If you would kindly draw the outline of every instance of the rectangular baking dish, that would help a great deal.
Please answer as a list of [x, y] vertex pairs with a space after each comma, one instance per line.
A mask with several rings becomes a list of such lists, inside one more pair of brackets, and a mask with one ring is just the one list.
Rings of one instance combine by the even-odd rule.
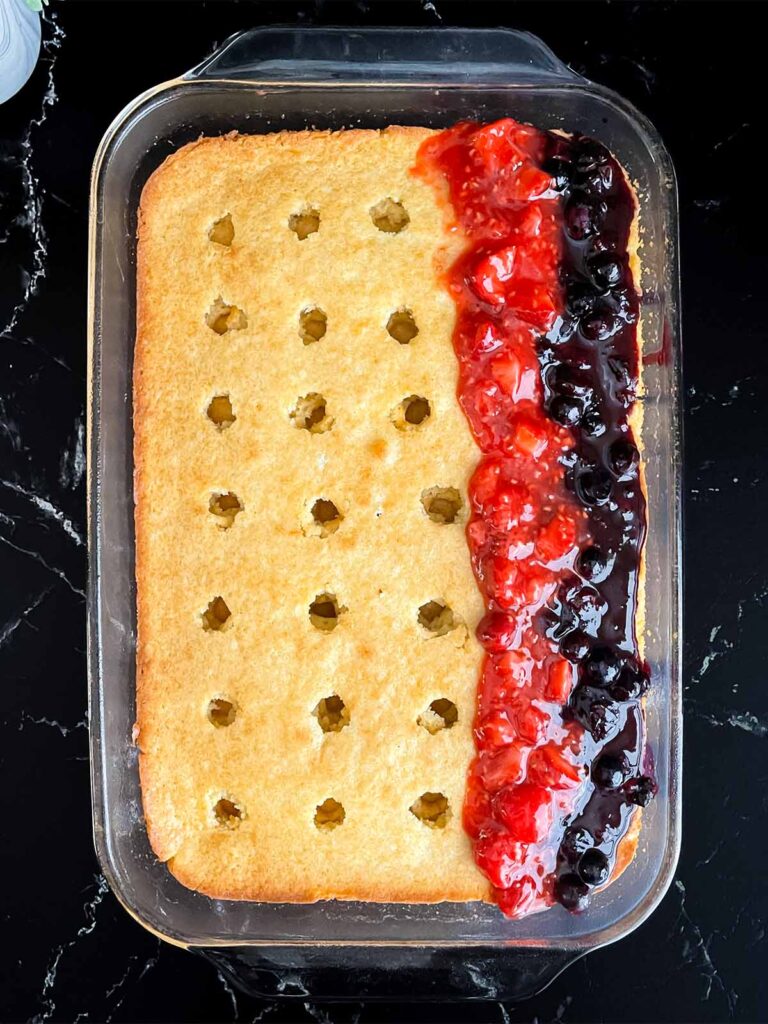
[[[89, 445], [89, 684], [94, 834], [101, 867], [119, 900], [144, 926], [171, 942], [205, 952], [251, 991], [331, 998], [385, 996], [397, 992], [436, 998], [506, 998], [529, 994], [550, 981], [570, 960], [629, 933], [651, 913], [672, 881], [680, 840], [681, 689], [680, 670], [680, 512], [681, 464], [676, 183], [669, 158], [652, 126], [621, 98], [571, 72], [534, 36], [509, 30], [266, 28], [234, 36], [197, 68], [140, 96], [117, 117], [101, 143], [93, 169], [90, 218], [89, 329], [90, 370]], [[479, 904], [387, 905], [330, 901], [307, 906], [216, 901], [183, 888], [150, 851], [142, 816], [136, 749], [133, 744], [136, 621], [134, 557], [131, 381], [135, 323], [135, 245], [137, 209], [142, 185], [169, 153], [202, 134], [417, 124], [443, 128], [463, 119], [489, 120], [506, 117], [595, 136], [610, 148], [627, 169], [639, 193], [642, 237], [642, 347], [644, 374], [644, 436], [648, 507], [645, 652], [654, 673], [647, 709], [648, 744], [655, 761], [660, 793], [645, 813], [638, 854], [626, 872], [577, 917], [558, 907], [521, 921], [506, 921], [495, 907]]]

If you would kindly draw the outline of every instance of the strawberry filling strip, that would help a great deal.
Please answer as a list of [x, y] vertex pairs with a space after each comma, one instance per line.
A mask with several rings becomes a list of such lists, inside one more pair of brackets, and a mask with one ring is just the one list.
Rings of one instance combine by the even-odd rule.
[[651, 676], [636, 647], [635, 614], [640, 559], [645, 530], [645, 501], [639, 478], [639, 455], [628, 420], [638, 385], [637, 303], [627, 252], [636, 203], [620, 167], [603, 145], [583, 136], [565, 137], [506, 119], [489, 124], [459, 123], [424, 142], [414, 173], [447, 187], [456, 223], [470, 243], [445, 276], [458, 312], [453, 342], [459, 365], [458, 399], [482, 455], [469, 484], [471, 514], [466, 533], [473, 569], [487, 609], [476, 631], [484, 650], [474, 727], [476, 753], [469, 771], [463, 818], [479, 866], [492, 883], [494, 898], [505, 914], [517, 918], [559, 902], [571, 911], [583, 910], [592, 891], [610, 879], [634, 809], [647, 804], [657, 788], [647, 767], [641, 702]]

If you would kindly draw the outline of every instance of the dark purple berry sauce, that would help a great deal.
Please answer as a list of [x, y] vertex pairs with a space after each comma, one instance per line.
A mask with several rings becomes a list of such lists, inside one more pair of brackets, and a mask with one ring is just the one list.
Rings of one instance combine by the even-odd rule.
[[646, 525], [645, 501], [639, 478], [639, 453], [628, 420], [638, 387], [639, 357], [637, 338], [638, 300], [629, 265], [628, 245], [636, 202], [620, 167], [604, 146], [584, 136], [565, 138], [550, 133], [544, 169], [551, 173], [564, 205], [561, 276], [566, 300], [564, 313], [538, 346], [546, 406], [553, 419], [571, 429], [576, 443], [565, 459], [565, 483], [587, 511], [591, 544], [578, 557], [575, 575], [562, 585], [547, 628], [566, 658], [578, 663], [578, 681], [564, 714], [580, 722], [594, 742], [591, 782], [585, 803], [569, 822], [558, 855], [555, 897], [570, 910], [582, 910], [593, 888], [605, 883], [613, 870], [618, 846], [627, 829], [633, 808], [647, 804], [655, 792], [655, 782], [643, 773], [643, 717], [640, 701], [649, 684], [648, 666], [640, 660], [634, 628], [640, 560]]

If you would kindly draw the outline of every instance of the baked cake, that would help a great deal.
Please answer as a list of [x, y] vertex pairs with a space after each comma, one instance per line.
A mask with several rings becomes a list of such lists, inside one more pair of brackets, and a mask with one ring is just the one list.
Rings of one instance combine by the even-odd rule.
[[137, 737], [145, 817], [152, 849], [184, 885], [218, 898], [303, 902], [329, 898], [392, 902], [494, 900], [512, 917], [560, 903], [576, 911], [633, 856], [642, 806], [656, 787], [644, 770], [642, 699], [649, 677], [634, 635], [645, 518], [634, 399], [639, 385], [636, 202], [624, 172], [602, 145], [506, 121], [437, 131], [416, 127], [203, 138], [168, 157], [143, 188], [139, 221], [134, 392], [137, 610]]

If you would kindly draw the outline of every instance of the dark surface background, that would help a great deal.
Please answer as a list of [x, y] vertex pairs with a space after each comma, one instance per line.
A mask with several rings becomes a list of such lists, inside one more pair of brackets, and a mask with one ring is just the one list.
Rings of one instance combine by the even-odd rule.
[[[768, 1017], [765, 962], [768, 705], [765, 641], [768, 606], [768, 487], [765, 395], [768, 384], [766, 302], [764, 104], [764, 5], [757, 3], [376, 3], [86, 3], [53, 1], [45, 18], [43, 55], [31, 82], [0, 110], [0, 807], [0, 1018], [70, 1021], [464, 1021], [760, 1021]], [[577, 70], [625, 95], [655, 122], [675, 161], [680, 179], [686, 396], [685, 773], [684, 843], [677, 878], [654, 916], [629, 938], [574, 965], [545, 992], [523, 1004], [319, 1006], [301, 1002], [270, 1004], [236, 994], [210, 964], [155, 939], [129, 917], [106, 888], [92, 849], [86, 720], [84, 411], [86, 378], [86, 248], [89, 171], [96, 145], [113, 117], [139, 92], [194, 65], [231, 31], [274, 21], [313, 23], [502, 24], [533, 30]]]

